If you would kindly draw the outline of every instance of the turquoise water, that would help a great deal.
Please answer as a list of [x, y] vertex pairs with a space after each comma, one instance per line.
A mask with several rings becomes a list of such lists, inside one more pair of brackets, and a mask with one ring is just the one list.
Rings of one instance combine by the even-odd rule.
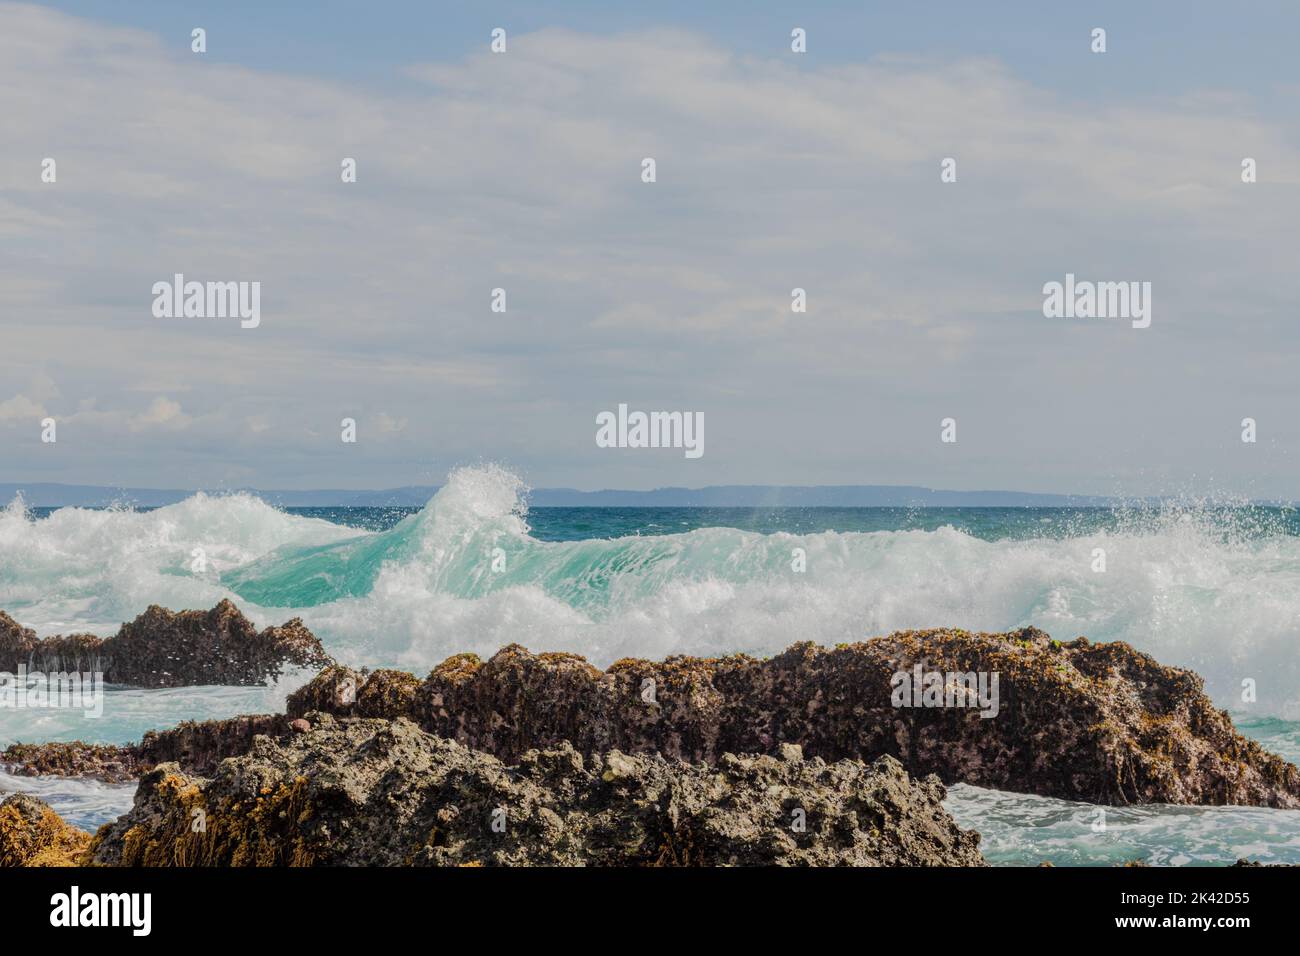
[[[677, 534], [708, 528], [727, 528], [764, 534], [783, 532], [796, 535], [855, 532], [934, 531], [947, 527], [986, 541], [1048, 537], [1061, 538], [1103, 532], [1120, 533], [1159, 520], [1186, 515], [1216, 526], [1225, 539], [1275, 535], [1300, 536], [1300, 511], [1290, 507], [1221, 508], [1198, 506], [1178, 508], [936, 507], [914, 508], [888, 507], [810, 507], [788, 508], [688, 507], [530, 507], [527, 512], [529, 535], [540, 541], [566, 541]], [[286, 507], [285, 513], [374, 532], [387, 531], [424, 509], [411, 507]], [[31, 509], [35, 517], [49, 516], [56, 508]]]
[[[1294, 510], [1183, 505], [1154, 510], [959, 508], [642, 509], [526, 508], [526, 490], [514, 475], [491, 466], [457, 470], [424, 509], [276, 509], [249, 495], [204, 496], [149, 511], [74, 509], [27, 511], [19, 501], [0, 512], [0, 606], [42, 635], [83, 631], [107, 634], [154, 602], [174, 608], [205, 608], [228, 596], [261, 626], [301, 615], [334, 656], [354, 666], [396, 666], [422, 674], [451, 654], [470, 650], [485, 656], [514, 641], [536, 650], [572, 650], [603, 666], [622, 656], [778, 652], [799, 639], [832, 644], [905, 628], [943, 626], [997, 631], [1032, 623], [1060, 639], [1125, 640], [1166, 663], [1194, 668], [1247, 734], [1294, 759], [1300, 732], [1300, 523]], [[1103, 830], [1089, 806], [956, 786], [948, 803], [957, 820], [984, 833], [986, 854], [996, 863], [1106, 863], [1139, 858], [1162, 864], [1229, 863], [1239, 855], [1300, 863], [1300, 813], [1240, 808], [1109, 808]], [[304, 675], [291, 675], [274, 688], [113, 689], [99, 721], [70, 712], [0, 710], [0, 742], [81, 739], [119, 743], [180, 721], [276, 710]], [[0, 789], [42, 787], [70, 817], [87, 826], [105, 821], [129, 804], [131, 789], [0, 778]]]

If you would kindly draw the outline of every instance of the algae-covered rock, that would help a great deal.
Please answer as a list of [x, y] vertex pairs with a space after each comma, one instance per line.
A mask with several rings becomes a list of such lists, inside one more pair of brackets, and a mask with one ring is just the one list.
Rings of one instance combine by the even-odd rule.
[[[528, 750], [570, 741], [584, 755], [619, 750], [716, 764], [723, 753], [772, 753], [785, 742], [828, 760], [892, 755], [914, 774], [935, 773], [945, 781], [1115, 805], [1124, 803], [1237, 804], [1300, 808], [1300, 770], [1237, 733], [1227, 713], [1215, 708], [1193, 672], [1163, 665], [1121, 642], [1093, 645], [1084, 639], [1061, 644], [1032, 627], [1002, 635], [949, 630], [908, 631], [827, 650], [806, 642], [764, 661], [744, 656], [619, 661], [602, 673], [575, 654], [533, 654], [518, 645], [507, 646], [485, 663], [472, 655], [455, 655], [413, 689], [390, 673], [329, 670], [288, 699], [289, 716], [309, 710], [409, 718], [434, 733], [513, 762]], [[895, 706], [895, 677], [920, 665], [927, 672], [997, 676], [997, 708]], [[383, 693], [370, 693], [368, 682], [383, 674]], [[339, 686], [346, 684], [352, 703], [341, 706]]]
[[186, 721], [168, 730], [147, 732], [139, 744], [130, 748], [141, 771], [163, 762], [178, 762], [197, 774], [210, 773], [224, 758], [245, 753], [258, 735], [283, 736], [291, 732], [290, 719], [283, 715], [247, 715], [232, 718], [202, 721]]
[[[653, 753], [712, 765], [725, 753], [777, 754], [787, 744], [827, 760], [895, 756], [913, 775], [937, 774], [942, 780], [1098, 803], [1233, 804], [1300, 808], [1300, 770], [1237, 733], [1227, 713], [1213, 707], [1197, 674], [1164, 665], [1122, 643], [1056, 642], [1031, 627], [1001, 635], [942, 630], [904, 632], [828, 650], [805, 642], [765, 661], [739, 655], [714, 659], [622, 660], [602, 672], [574, 654], [533, 654], [514, 644], [484, 662], [472, 654], [455, 655], [422, 680], [398, 670], [364, 672], [333, 664], [288, 698], [287, 716], [265, 715], [183, 725], [124, 749], [140, 769], [172, 759], [188, 770], [207, 775], [225, 757], [244, 754], [255, 735], [288, 736], [293, 720], [313, 711], [349, 716], [411, 719], [428, 731], [514, 763], [526, 752], [569, 742], [583, 755]], [[996, 706], [896, 706], [895, 677], [919, 666], [928, 673], [997, 679]], [[51, 758], [33, 765], [57, 768], [62, 758]]]
[[202, 721], [187, 721], [167, 730], [146, 732], [140, 743], [120, 746], [77, 742], [17, 743], [0, 752], [0, 764], [13, 773], [25, 776], [44, 775], [93, 778], [115, 783], [135, 779], [159, 762], [177, 762], [196, 773], [210, 773], [222, 759], [245, 753], [257, 735], [284, 736], [292, 730], [291, 721], [283, 715], [248, 715], [231, 718]]
[[227, 599], [208, 611], [173, 611], [153, 605], [107, 640], [84, 634], [54, 636], [39, 641], [31, 630], [24, 628], [0, 611], [0, 671], [16, 672], [20, 666], [39, 672], [100, 672], [105, 682], [144, 687], [172, 687], [208, 684], [231, 685], [257, 685], [279, 676], [287, 665], [321, 667], [331, 661], [318, 640], [298, 618], [260, 631]]
[[[22, 626], [4, 611], [0, 609], [0, 670], [7, 669], [16, 672], [18, 663], [28, 660], [34, 655], [40, 643], [34, 630]], [[6, 666], [13, 663], [12, 667]]]
[[67, 824], [44, 802], [28, 794], [14, 794], [0, 803], [0, 867], [53, 867], [78, 865], [91, 839], [90, 835]]
[[825, 762], [788, 752], [781, 758], [723, 756], [714, 767], [615, 752], [588, 760], [567, 744], [525, 753], [515, 766], [427, 733], [405, 719], [336, 718], [314, 713], [311, 731], [280, 740], [259, 736], [246, 755], [223, 762], [210, 779], [189, 775], [174, 764], [160, 764], [142, 779], [132, 812], [99, 830], [89, 854], [95, 863], [110, 865], [890, 865], [983, 865], [977, 834], [959, 829], [942, 806], [944, 788], [935, 778], [914, 782], [895, 760]]
[[135, 748], [93, 744], [76, 741], [35, 744], [16, 743], [0, 752], [0, 762], [9, 772], [22, 776], [38, 776], [42, 775], [93, 778], [112, 783], [124, 782], [136, 778], [141, 769]]

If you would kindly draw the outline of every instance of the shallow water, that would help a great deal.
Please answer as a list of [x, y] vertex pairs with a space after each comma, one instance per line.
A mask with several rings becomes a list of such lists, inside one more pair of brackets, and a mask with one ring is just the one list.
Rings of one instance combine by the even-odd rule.
[[1228, 865], [1243, 857], [1266, 863], [1300, 864], [1300, 811], [1245, 807], [1185, 807], [1161, 805], [1109, 807], [986, 789], [960, 784], [951, 787], [945, 804], [960, 826], [977, 830], [982, 835], [981, 850], [992, 865], [1035, 865], [1047, 861], [1056, 866], [1113, 865], [1139, 860], [1153, 866]]
[[55, 777], [24, 777], [0, 770], [0, 800], [13, 793], [29, 793], [45, 801], [71, 825], [92, 833], [101, 825], [115, 819], [130, 809], [136, 788], [135, 783], [109, 784], [96, 781], [64, 779]]

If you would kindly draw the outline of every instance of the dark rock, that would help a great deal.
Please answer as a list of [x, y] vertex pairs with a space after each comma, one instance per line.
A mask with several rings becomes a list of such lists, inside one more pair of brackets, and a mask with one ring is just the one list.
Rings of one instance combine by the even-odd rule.
[[[162, 764], [142, 778], [133, 809], [96, 835], [88, 858], [106, 865], [833, 865], [983, 865], [977, 834], [960, 830], [940, 804], [945, 792], [936, 778], [915, 782], [888, 756], [872, 763], [722, 755], [714, 768], [649, 756], [612, 753], [587, 761], [568, 744], [525, 753], [515, 767], [420, 730], [411, 722], [315, 715], [311, 732], [277, 741], [260, 736], [245, 756], [223, 762], [210, 779], [186, 775], [176, 764]], [[191, 823], [201, 808], [206, 827], [196, 834]]]
[[23, 776], [50, 775], [64, 777], [87, 777], [114, 783], [124, 782], [138, 777], [141, 769], [135, 748], [93, 744], [77, 741], [68, 743], [13, 744], [0, 753], [0, 763], [12, 773]]
[[1247, 858], [1238, 858], [1231, 866], [1235, 867], [1256, 868], [1296, 868], [1297, 864], [1273, 863], [1266, 864], [1256, 860], [1251, 860]]
[[[5, 612], [0, 609], [0, 664], [26, 661], [34, 656], [40, 643], [33, 630], [22, 626]], [[9, 668], [10, 672], [18, 670], [15, 666]]]
[[290, 719], [282, 715], [252, 715], [198, 722], [188, 721], [168, 730], [147, 732], [139, 744], [132, 749], [142, 770], [166, 762], [177, 762], [196, 774], [210, 774], [224, 758], [246, 753], [257, 736], [285, 737], [291, 733]]
[[[357, 690], [367, 681], [367, 674], [339, 664], [331, 664], [325, 668], [311, 681], [291, 694], [287, 708], [290, 717], [295, 717], [314, 711], [328, 712], [335, 716], [354, 716], [357, 709]], [[382, 695], [374, 695], [376, 702], [384, 699]]]
[[34, 634], [0, 611], [0, 670], [15, 672], [21, 664], [34, 671], [103, 672], [105, 682], [145, 687], [171, 687], [207, 684], [256, 685], [278, 677], [286, 664], [320, 668], [331, 661], [319, 642], [297, 617], [280, 626], [259, 631], [230, 601], [224, 600], [211, 610], [172, 612], [155, 604], [107, 640], [83, 633], [37, 640]]
[[254, 737], [261, 735], [277, 737], [290, 735], [295, 723], [310, 728], [306, 721], [292, 721], [283, 714], [253, 714], [214, 721], [186, 721], [168, 730], [147, 731], [140, 743], [122, 745], [81, 743], [13, 744], [0, 753], [0, 765], [22, 777], [85, 777], [121, 783], [138, 778], [156, 763], [174, 762], [197, 774], [209, 774], [225, 758], [248, 752]]
[[[772, 659], [672, 657], [663, 662], [621, 660], [602, 673], [575, 654], [534, 654], [514, 644], [483, 662], [473, 655], [456, 655], [434, 669], [418, 688], [386, 671], [366, 674], [332, 667], [288, 699], [290, 717], [318, 709], [342, 715], [358, 713], [389, 718], [408, 717], [429, 731], [514, 763], [525, 751], [569, 741], [584, 755], [621, 750], [715, 764], [723, 753], [774, 753], [781, 744], [799, 744], [809, 757], [874, 759], [885, 754], [896, 756], [913, 775], [938, 774], [944, 781], [1107, 804], [1150, 803], [1300, 807], [1300, 770], [1237, 733], [1227, 713], [1213, 707], [1197, 674], [1163, 665], [1123, 643], [1092, 644], [1083, 638], [1064, 644], [1031, 627], [1002, 635], [945, 630], [903, 632], [829, 650], [801, 642]], [[891, 700], [893, 676], [920, 663], [929, 671], [998, 673], [998, 715], [983, 719], [974, 707], [897, 708]]]
[[381, 669], [370, 673], [355, 687], [357, 715], [382, 717], [387, 714], [410, 712], [415, 706], [417, 696], [422, 682], [413, 675], [401, 671]]
[[0, 763], [13, 773], [24, 776], [44, 775], [97, 778], [110, 782], [123, 782], [137, 778], [156, 764], [175, 761], [196, 774], [210, 773], [224, 758], [246, 753], [257, 735], [283, 737], [292, 732], [294, 722], [309, 727], [306, 721], [291, 721], [283, 715], [246, 715], [232, 718], [197, 722], [186, 721], [171, 729], [146, 732], [140, 744], [120, 746], [78, 743], [13, 744], [0, 754]]
[[91, 839], [89, 834], [68, 825], [44, 802], [27, 794], [13, 794], [0, 804], [0, 868], [15, 867], [60, 867], [78, 865]]
[[[316, 710], [340, 716], [407, 717], [431, 732], [514, 763], [527, 751], [570, 741], [580, 753], [656, 753], [693, 762], [716, 763], [722, 753], [800, 754], [831, 760], [895, 755], [913, 775], [937, 774], [946, 781], [1102, 803], [1244, 804], [1300, 807], [1300, 770], [1237, 734], [1227, 714], [1212, 707], [1196, 674], [1163, 665], [1123, 644], [1057, 643], [1031, 628], [1005, 635], [943, 630], [901, 633], [831, 650], [800, 643], [773, 659], [759, 661], [740, 655], [718, 659], [623, 660], [602, 673], [574, 654], [533, 654], [514, 644], [487, 661], [460, 654], [438, 665], [424, 682], [399, 671], [363, 672], [333, 664], [289, 698], [288, 717], [260, 716], [191, 724], [147, 737], [138, 748], [125, 748], [141, 768], [174, 759], [190, 772], [209, 774], [222, 758], [244, 753], [255, 735], [288, 736], [291, 720]], [[971, 708], [894, 708], [891, 677], [919, 662], [929, 670], [998, 672], [999, 714], [984, 720]], [[53, 755], [31, 766], [58, 767], [67, 755]]]

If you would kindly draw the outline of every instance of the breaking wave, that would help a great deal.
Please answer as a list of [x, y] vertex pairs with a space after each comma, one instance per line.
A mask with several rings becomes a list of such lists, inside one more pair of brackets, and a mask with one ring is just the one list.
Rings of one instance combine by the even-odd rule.
[[[1140, 514], [1102, 529], [1056, 530], [1050, 536], [985, 540], [956, 529], [763, 534], [719, 526], [663, 535], [542, 542], [529, 534], [523, 482], [502, 467], [484, 466], [456, 470], [423, 510], [383, 532], [367, 532], [276, 510], [253, 496], [199, 496], [153, 511], [63, 509], [34, 521], [18, 500], [0, 513], [0, 606], [42, 634], [83, 629], [107, 635], [151, 603], [198, 608], [230, 596], [261, 625], [301, 615], [337, 657], [355, 665], [404, 667], [419, 672], [456, 651], [492, 652], [515, 641], [537, 650], [570, 650], [603, 665], [623, 655], [770, 653], [799, 640], [834, 643], [910, 627], [951, 626], [994, 631], [1032, 623], [1060, 639], [1124, 640], [1166, 662], [1197, 669], [1221, 706], [1300, 719], [1300, 538], [1267, 525], [1227, 528], [1222, 513], [1198, 510]], [[1243, 705], [1240, 686], [1247, 677], [1257, 683], [1258, 702]], [[1105, 550], [1106, 571], [1094, 571], [1095, 549]], [[203, 568], [195, 571], [195, 549], [202, 549]], [[801, 554], [807, 570], [793, 570]]]

